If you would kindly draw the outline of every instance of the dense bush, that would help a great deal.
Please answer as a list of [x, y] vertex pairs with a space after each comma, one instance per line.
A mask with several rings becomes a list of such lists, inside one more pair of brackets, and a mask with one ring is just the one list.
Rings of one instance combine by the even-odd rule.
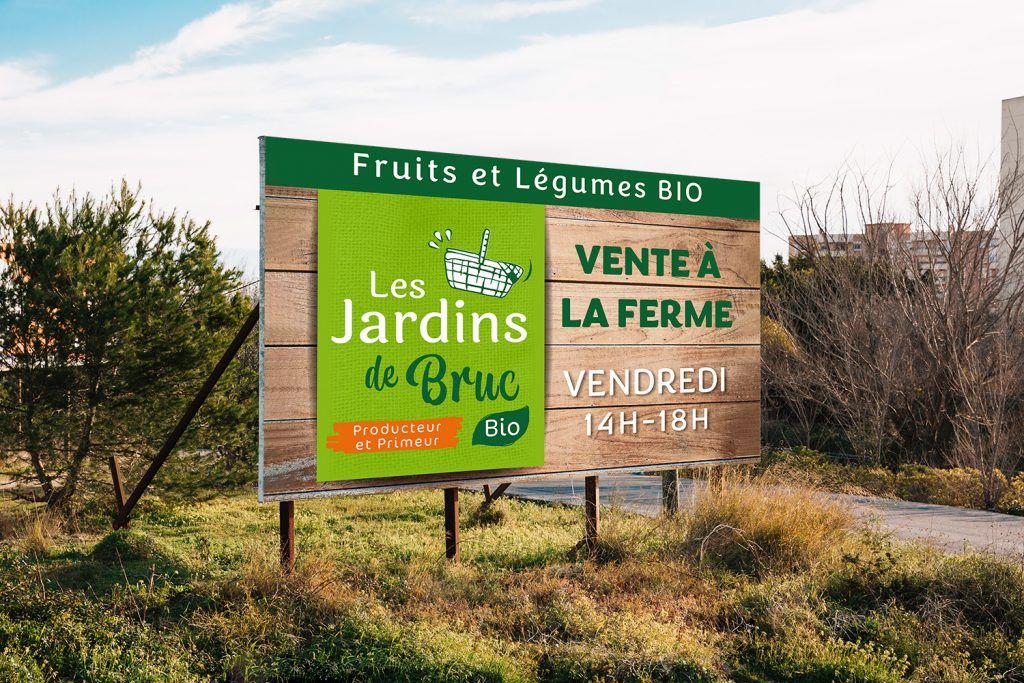
[[[937, 468], [918, 465], [901, 467], [895, 478], [895, 491], [898, 497], [907, 500], [970, 508], [983, 508], [985, 503], [983, 476], [978, 470], [970, 468]], [[997, 499], [1005, 488], [1006, 479], [998, 469], [994, 474], [1002, 484], [996, 490]]]
[[1019, 473], [1010, 481], [1002, 496], [997, 503], [997, 509], [1001, 512], [1017, 515], [1024, 515], [1024, 473]]

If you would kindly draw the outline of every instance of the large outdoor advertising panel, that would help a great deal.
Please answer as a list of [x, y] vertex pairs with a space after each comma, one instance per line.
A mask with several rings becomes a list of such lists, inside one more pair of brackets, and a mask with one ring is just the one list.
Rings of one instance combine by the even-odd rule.
[[268, 137], [261, 139], [261, 292], [260, 499], [278, 501], [333, 494], [491, 482], [556, 473], [654, 469], [698, 463], [751, 461], [759, 455], [759, 186], [752, 182]]

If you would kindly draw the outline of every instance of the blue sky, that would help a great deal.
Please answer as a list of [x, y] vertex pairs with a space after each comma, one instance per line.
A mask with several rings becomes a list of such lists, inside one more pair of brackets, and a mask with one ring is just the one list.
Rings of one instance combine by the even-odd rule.
[[256, 268], [258, 174], [257, 137], [264, 134], [754, 180], [762, 183], [762, 255], [783, 250], [781, 214], [796, 188], [821, 180], [845, 162], [892, 169], [910, 187], [926, 155], [961, 142], [984, 159], [998, 151], [1000, 100], [1024, 94], [1023, 3], [1018, 0], [781, 0], [730, 2], [707, 0], [266, 0], [147, 2], [87, 2], [83, 0], [0, 0], [0, 195], [41, 204], [58, 188], [100, 193], [125, 177], [163, 208], [176, 207], [211, 223], [227, 256], [251, 270]]
[[[805, 0], [634, 0], [608, 0], [578, 3], [580, 10], [558, 10], [558, 3], [533, 2], [538, 12], [500, 21], [443, 22], [418, 16], [424, 6], [437, 6], [443, 12], [444, 4], [420, 2], [364, 2], [326, 14], [313, 22], [298, 24], [258, 46], [262, 55], [281, 54], [300, 45], [322, 43], [325, 39], [388, 43], [415, 49], [437, 56], [463, 56], [512, 47], [536, 34], [569, 34], [669, 22], [693, 22], [711, 26], [765, 16], [812, 3]], [[29, 58], [44, 61], [50, 74], [57, 79], [73, 78], [114, 66], [130, 57], [139, 47], [169, 41], [186, 23], [214, 12], [225, 3], [211, 0], [180, 0], [161, 2], [134, 2], [123, 0], [4, 0], [0, 2], [0, 61]], [[570, 9], [578, 4], [570, 2], [562, 5]], [[556, 10], [543, 11], [545, 3]], [[233, 56], [245, 57], [244, 49]]]

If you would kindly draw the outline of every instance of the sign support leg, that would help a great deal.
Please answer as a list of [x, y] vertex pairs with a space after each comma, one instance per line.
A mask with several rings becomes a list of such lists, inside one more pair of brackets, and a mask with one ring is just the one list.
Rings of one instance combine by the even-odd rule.
[[294, 501], [284, 501], [279, 503], [280, 539], [280, 559], [282, 568], [285, 573], [291, 574], [294, 570], [296, 550], [295, 541], [294, 512]]
[[600, 522], [599, 509], [599, 481], [598, 476], [586, 476], [585, 481], [585, 499], [584, 503], [585, 517], [585, 529], [584, 544], [588, 551], [594, 551], [596, 547], [599, 533]]
[[444, 495], [445, 552], [446, 559], [457, 563], [459, 559], [459, 519], [458, 488], [444, 488]]
[[678, 470], [668, 470], [661, 473], [662, 479], [662, 501], [663, 513], [669, 516], [675, 516], [679, 510], [679, 474]]

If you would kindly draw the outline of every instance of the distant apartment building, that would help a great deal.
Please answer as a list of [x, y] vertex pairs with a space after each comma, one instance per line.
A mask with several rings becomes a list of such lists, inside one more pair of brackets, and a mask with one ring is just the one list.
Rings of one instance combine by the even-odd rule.
[[[1008, 266], [1010, 245], [1015, 242], [1014, 233], [1021, 230], [1022, 214], [1024, 210], [1024, 96], [1002, 101], [1000, 179], [1001, 191], [1010, 195], [1003, 198], [1008, 202], [1000, 219], [999, 230], [1001, 234], [999, 259], [1001, 268], [1005, 270]], [[1007, 272], [1007, 287], [1024, 287], [1024, 275], [1021, 271], [1021, 266], [1017, 266], [1014, 273]]]
[[1024, 287], [1024, 262], [1015, 268], [1021, 272], [1009, 273], [1008, 253], [1011, 245], [1021, 238], [1014, 239], [1014, 232], [1024, 233], [1024, 96], [1002, 100], [1001, 132], [1000, 189], [1007, 204], [995, 229], [970, 232], [954, 246], [945, 233], [936, 234], [928, 231], [915, 231], [909, 223], [874, 223], [865, 225], [862, 232], [794, 235], [788, 239], [789, 257], [808, 255], [859, 256], [866, 258], [889, 252], [897, 252], [909, 260], [919, 274], [929, 274], [940, 285], [948, 282], [950, 257], [959, 262], [981, 263], [983, 275], [1003, 274], [1009, 287]]
[[997, 273], [999, 258], [995, 230], [970, 231], [954, 245], [947, 234], [913, 230], [910, 223], [866, 223], [863, 232], [792, 235], [789, 239], [789, 257], [813, 255], [858, 256], [868, 259], [884, 254], [891, 254], [900, 258], [908, 259], [919, 275], [931, 277], [940, 287], [949, 282], [949, 261], [980, 263], [985, 277]]
[[795, 235], [789, 237], [789, 256], [830, 254], [835, 255], [861, 256], [877, 250], [885, 250], [892, 238], [904, 239], [911, 234], [909, 223], [875, 223], [866, 225], [863, 232], [851, 233], [828, 233], [820, 232], [815, 234]]
[[[1002, 101], [1001, 131], [1001, 180], [1008, 181], [1015, 175], [1024, 174], [1024, 96]], [[1023, 209], [1021, 198], [1017, 197], [1017, 208]]]

